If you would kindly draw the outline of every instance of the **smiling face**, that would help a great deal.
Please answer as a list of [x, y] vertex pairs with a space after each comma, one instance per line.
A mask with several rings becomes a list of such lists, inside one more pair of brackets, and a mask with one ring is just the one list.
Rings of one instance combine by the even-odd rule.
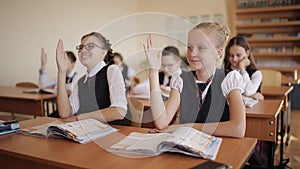
[[214, 37], [212, 32], [209, 32], [202, 29], [193, 29], [189, 32], [188, 37], [188, 44], [187, 55], [187, 59], [191, 68], [191, 69], [204, 73], [204, 72], [208, 74], [208, 75], [212, 75], [213, 74], [215, 69], [216, 69], [217, 63], [218, 58], [220, 57], [219, 54], [221, 49], [216, 49], [216, 40]]
[[87, 67], [89, 73], [100, 61], [103, 61], [107, 51], [103, 49], [103, 45], [97, 37], [93, 36], [87, 36], [81, 40], [81, 45], [84, 45], [78, 52], [79, 59], [82, 64], [86, 67]]
[[249, 56], [249, 50], [246, 51], [245, 48], [242, 47], [238, 45], [234, 45], [230, 47], [229, 52], [229, 58], [228, 58], [230, 63], [232, 67], [238, 69], [239, 67], [238, 68], [240, 61]]

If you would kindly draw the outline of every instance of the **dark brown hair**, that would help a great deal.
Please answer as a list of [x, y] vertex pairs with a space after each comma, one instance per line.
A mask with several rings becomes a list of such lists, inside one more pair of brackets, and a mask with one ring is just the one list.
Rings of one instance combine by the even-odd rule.
[[247, 51], [249, 50], [249, 55], [250, 65], [246, 68], [257, 69], [255, 63], [254, 59], [251, 53], [251, 49], [249, 44], [245, 38], [241, 36], [235, 36], [230, 39], [225, 49], [225, 53], [224, 62], [225, 69], [229, 70], [231, 69], [231, 65], [229, 61], [230, 53], [230, 48], [235, 45], [242, 47]]
[[97, 32], [92, 32], [90, 33], [85, 35], [80, 39], [82, 40], [87, 37], [92, 36], [93, 36], [99, 39], [100, 43], [101, 43], [104, 50], [107, 50], [107, 53], [104, 59], [105, 63], [111, 65], [109, 64], [114, 64], [113, 57], [113, 50], [111, 49], [111, 45], [107, 39], [101, 34]]

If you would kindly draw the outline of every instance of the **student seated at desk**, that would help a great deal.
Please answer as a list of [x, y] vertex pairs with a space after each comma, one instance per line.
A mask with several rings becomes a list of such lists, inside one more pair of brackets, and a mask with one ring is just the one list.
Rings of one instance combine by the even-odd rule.
[[146, 46], [144, 45], [145, 52], [149, 67], [150, 91], [150, 95], [152, 114], [155, 125], [158, 129], [163, 129], [167, 127], [178, 110], [180, 111], [179, 116], [179, 123], [186, 125], [191, 125], [195, 128], [203, 131], [207, 133], [219, 136], [244, 137], [246, 126], [246, 109], [244, 105], [242, 97], [243, 89], [241, 85], [243, 80], [241, 75], [236, 71], [232, 71], [225, 76], [225, 70], [221, 68], [216, 68], [221, 59], [224, 45], [229, 37], [229, 29], [215, 22], [203, 22], [191, 29], [188, 34], [187, 57], [190, 67], [193, 71], [185, 76], [173, 75], [171, 81], [171, 90], [169, 99], [164, 104], [161, 93], [158, 74], [161, 64], [161, 55], [157, 56], [157, 52], [152, 47], [151, 36], [148, 37]]
[[116, 52], [114, 52], [113, 55], [114, 64], [116, 64], [120, 69], [120, 70], [122, 73], [125, 83], [126, 87], [129, 87], [130, 85], [130, 81], [134, 75], [135, 73], [135, 69], [134, 71], [131, 67], [124, 63], [123, 58], [123, 57], [120, 53]]
[[[225, 56], [224, 61], [225, 69], [229, 72], [233, 70], [237, 70], [241, 74], [243, 78], [244, 88], [244, 96], [251, 97], [257, 100], [263, 100], [264, 96], [260, 92], [260, 88], [262, 81], [262, 75], [261, 71], [256, 68], [249, 44], [244, 37], [240, 36], [235, 37], [231, 38], [226, 47], [225, 52]], [[267, 158], [270, 147], [268, 145], [265, 141], [258, 140], [254, 152], [249, 160], [249, 165], [255, 166], [266, 167], [267, 163]]]
[[125, 86], [123, 78], [118, 66], [114, 65], [113, 61], [111, 45], [108, 40], [99, 33], [93, 32], [83, 36], [81, 39], [81, 44], [76, 47], [80, 61], [87, 69], [87, 74], [80, 78], [74, 88], [72, 93], [68, 99], [67, 91], [65, 87], [66, 83], [65, 81], [68, 64], [68, 60], [65, 52], [64, 51], [63, 42], [59, 40], [56, 52], [56, 56], [58, 69], [58, 90], [57, 101], [59, 114], [61, 118], [68, 118], [69, 121], [89, 118], [93, 118], [103, 122], [108, 122], [111, 124], [116, 124], [125, 125], [125, 117], [127, 110], [127, 102], [125, 94]]
[[[171, 91], [170, 84], [171, 78], [173, 74], [177, 74], [182, 75], [183, 71], [181, 67], [182, 62], [180, 58], [180, 54], [178, 48], [177, 48], [173, 46], [166, 46], [162, 51], [162, 55], [161, 68], [159, 72], [159, 80], [160, 88], [162, 91], [164, 96], [168, 97], [169, 95], [170, 89]], [[132, 86], [131, 94], [149, 95], [150, 93], [149, 79], [146, 80], [134, 86]]]
[[244, 37], [240, 36], [236, 36], [236, 37], [231, 38], [227, 45], [225, 49], [225, 54], [224, 63], [225, 69], [229, 72], [233, 70], [237, 70], [242, 76], [244, 85], [245, 85], [243, 94], [248, 97], [251, 97], [257, 100], [263, 100], [264, 98], [260, 91], [260, 87], [262, 82], [262, 75], [261, 71], [257, 69], [255, 64], [254, 59], [251, 53], [250, 45], [249, 44]]
[[[56, 78], [52, 80], [48, 80], [46, 68], [47, 64], [47, 54], [44, 49], [43, 47], [41, 50], [41, 67], [39, 71], [39, 84], [41, 88], [50, 88], [54, 89], [55, 92], [57, 92], [57, 78]], [[80, 76], [75, 70], [76, 57], [74, 53], [71, 51], [66, 51], [67, 56], [69, 61], [68, 66], [69, 64], [66, 74], [67, 72], [66, 81], [66, 86], [67, 90], [71, 93], [73, 89], [74, 83], [75, 85], [80, 77]]]

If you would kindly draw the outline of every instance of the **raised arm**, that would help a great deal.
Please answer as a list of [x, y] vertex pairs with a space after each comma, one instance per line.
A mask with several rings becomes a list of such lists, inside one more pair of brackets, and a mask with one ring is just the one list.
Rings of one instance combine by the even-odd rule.
[[150, 97], [152, 113], [155, 125], [158, 129], [162, 129], [168, 126], [168, 125], [174, 116], [179, 106], [180, 101], [180, 97], [179, 92], [175, 90], [171, 90], [170, 96], [167, 102], [166, 103], [166, 107], [162, 97], [162, 93], [160, 88], [159, 79], [158, 73], [161, 66], [161, 52], [159, 52], [152, 47], [152, 43], [151, 34], [147, 39], [147, 45], [144, 45], [144, 49], [149, 68], [150, 91]]
[[39, 84], [41, 88], [53, 88], [56, 84], [57, 83], [56, 79], [52, 80], [48, 80], [46, 67], [47, 65], [47, 54], [44, 49], [45, 48], [41, 48], [41, 66], [39, 70]]
[[66, 87], [66, 78], [67, 70], [69, 62], [66, 52], [64, 50], [63, 41], [61, 40], [59, 40], [56, 50], [56, 59], [58, 70], [58, 84], [57, 99], [58, 111], [61, 118], [66, 118], [71, 116], [72, 114], [72, 110], [69, 102], [68, 95]]
[[41, 48], [41, 70], [45, 70], [46, 69], [47, 61], [47, 52], [46, 54], [44, 48]]

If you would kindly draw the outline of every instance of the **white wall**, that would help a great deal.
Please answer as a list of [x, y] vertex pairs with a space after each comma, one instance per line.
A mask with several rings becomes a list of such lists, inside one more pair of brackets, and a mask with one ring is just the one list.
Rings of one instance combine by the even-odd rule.
[[[213, 16], [219, 13], [223, 14], [225, 24], [227, 24], [226, 0], [212, 0], [208, 1], [200, 0], [111, 0], [88, 0], [84, 1], [80, 0], [1, 0], [0, 3], [0, 61], [0, 85], [13, 85], [19, 81], [30, 81], [38, 83], [38, 70], [40, 66], [40, 50], [43, 46], [48, 54], [48, 73], [51, 79], [56, 77], [55, 48], [59, 38], [63, 39], [66, 49], [75, 51], [75, 46], [79, 44], [81, 36], [92, 31], [99, 31], [112, 41], [115, 51], [121, 52], [124, 56], [126, 62], [135, 68], [139, 68], [139, 64], [144, 58], [142, 51], [142, 45], [145, 41], [146, 34], [142, 32], [152, 30], [165, 32], [166, 25], [162, 26], [164, 19], [163, 17], [152, 17], [149, 19], [143, 19], [132, 17], [133, 14], [147, 12], [159, 12], [168, 13], [164, 17], [166, 17], [170, 14], [182, 17], [195, 16], [200, 16], [206, 14]], [[159, 48], [169, 44], [167, 40], [161, 36], [155, 36], [155, 45]], [[78, 60], [77, 68], [80, 73], [84, 73], [85, 69]], [[133, 23], [137, 18], [139, 25], [125, 23]]]

